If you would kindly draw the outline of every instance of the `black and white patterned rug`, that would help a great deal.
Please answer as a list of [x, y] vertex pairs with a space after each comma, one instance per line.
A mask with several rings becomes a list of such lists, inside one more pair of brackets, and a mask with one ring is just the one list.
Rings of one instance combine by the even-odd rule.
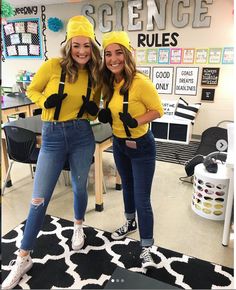
[[[156, 156], [156, 160], [158, 161], [167, 162], [184, 165], [188, 160], [192, 159], [195, 155], [195, 153], [200, 143], [196, 141], [190, 141], [189, 144], [183, 144], [167, 142], [161, 142], [157, 141], [155, 142], [156, 146], [156, 152], [157, 152]], [[107, 152], [113, 152], [112, 146], [105, 150]]]
[[[32, 256], [34, 264], [32, 269], [25, 274], [16, 288], [27, 289], [103, 289], [117, 267], [128, 269], [180, 288], [187, 289], [233, 289], [233, 269], [215, 264], [169, 250], [155, 246], [152, 247], [152, 251], [157, 267], [156, 269], [145, 271], [141, 266], [139, 258], [140, 250], [138, 241], [128, 238], [118, 241], [111, 240], [111, 234], [105, 231], [86, 226], [84, 228], [86, 238], [84, 247], [78, 252], [71, 250], [71, 240], [73, 229], [73, 222], [59, 218], [47, 215], [42, 230], [39, 234], [36, 246]], [[22, 223], [2, 238], [2, 279], [4, 280], [11, 268], [9, 264], [12, 259], [16, 257], [17, 249], [22, 238], [24, 223]]]

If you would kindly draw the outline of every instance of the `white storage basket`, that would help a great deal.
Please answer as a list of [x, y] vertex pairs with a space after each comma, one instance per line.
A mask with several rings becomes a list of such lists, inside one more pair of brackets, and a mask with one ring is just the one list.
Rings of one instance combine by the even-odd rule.
[[225, 214], [225, 210], [227, 199], [228, 192], [229, 178], [227, 173], [227, 169], [225, 165], [220, 163], [218, 165], [218, 169], [217, 173], [210, 173], [206, 170], [204, 165], [202, 163], [195, 166], [194, 173], [194, 180], [192, 202], [192, 208], [194, 212], [203, 217], [208, 219], [215, 220], [224, 220]]

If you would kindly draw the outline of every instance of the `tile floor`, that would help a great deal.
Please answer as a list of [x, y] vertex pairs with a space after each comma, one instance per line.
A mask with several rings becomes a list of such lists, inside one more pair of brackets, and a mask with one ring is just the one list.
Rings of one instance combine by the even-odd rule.
[[[234, 266], [234, 247], [233, 232], [231, 234], [229, 247], [223, 247], [221, 243], [223, 230], [223, 221], [215, 221], [202, 218], [191, 210], [192, 184], [179, 182], [179, 177], [185, 175], [184, 166], [175, 164], [162, 162], [157, 162], [154, 180], [152, 190], [152, 200], [155, 222], [154, 231], [155, 245], [186, 254], [194, 257], [230, 267]], [[113, 231], [124, 222], [122, 196], [122, 192], [114, 189], [115, 181], [115, 174], [113, 157], [111, 153], [104, 153], [103, 158], [103, 167], [107, 192], [104, 196], [104, 212], [96, 212], [94, 209], [95, 202], [93, 185], [94, 179], [94, 169], [92, 165], [90, 172], [89, 185], [89, 197], [87, 210], [85, 224], [108, 231]], [[33, 184], [30, 174], [30, 170], [28, 165], [14, 163], [12, 171], [12, 176], [13, 186], [6, 189], [5, 194], [2, 198], [2, 234], [4, 235], [28, 217], [27, 216]], [[71, 220], [73, 220], [72, 190], [70, 186], [65, 186], [63, 175], [61, 175], [48, 208], [47, 213], [52, 215]], [[131, 235], [132, 238], [139, 239], [138, 232]]]

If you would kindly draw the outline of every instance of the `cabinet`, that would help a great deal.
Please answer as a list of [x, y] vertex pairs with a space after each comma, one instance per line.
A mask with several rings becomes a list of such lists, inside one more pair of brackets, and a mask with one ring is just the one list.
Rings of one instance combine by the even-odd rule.
[[176, 119], [172, 116], [165, 116], [165, 115], [163, 117], [152, 121], [151, 124], [151, 131], [152, 131], [155, 138], [155, 140], [160, 141], [168, 142], [179, 143], [189, 144], [189, 142], [191, 138], [192, 130], [192, 126], [191, 121], [187, 120], [184, 120]]

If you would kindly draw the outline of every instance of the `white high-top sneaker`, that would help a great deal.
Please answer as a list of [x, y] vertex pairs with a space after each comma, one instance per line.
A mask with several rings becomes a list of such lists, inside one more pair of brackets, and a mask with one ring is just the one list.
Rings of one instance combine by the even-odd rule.
[[11, 289], [15, 287], [26, 272], [30, 270], [33, 265], [32, 259], [31, 258], [29, 254], [27, 256], [21, 257], [18, 255], [16, 260], [12, 260], [9, 265], [13, 265], [11, 270], [9, 274], [2, 284], [1, 290], [2, 289]]
[[74, 230], [72, 238], [72, 249], [77, 251], [81, 249], [83, 247], [84, 243], [84, 239], [85, 235], [83, 229], [83, 225], [81, 224], [74, 224]]

